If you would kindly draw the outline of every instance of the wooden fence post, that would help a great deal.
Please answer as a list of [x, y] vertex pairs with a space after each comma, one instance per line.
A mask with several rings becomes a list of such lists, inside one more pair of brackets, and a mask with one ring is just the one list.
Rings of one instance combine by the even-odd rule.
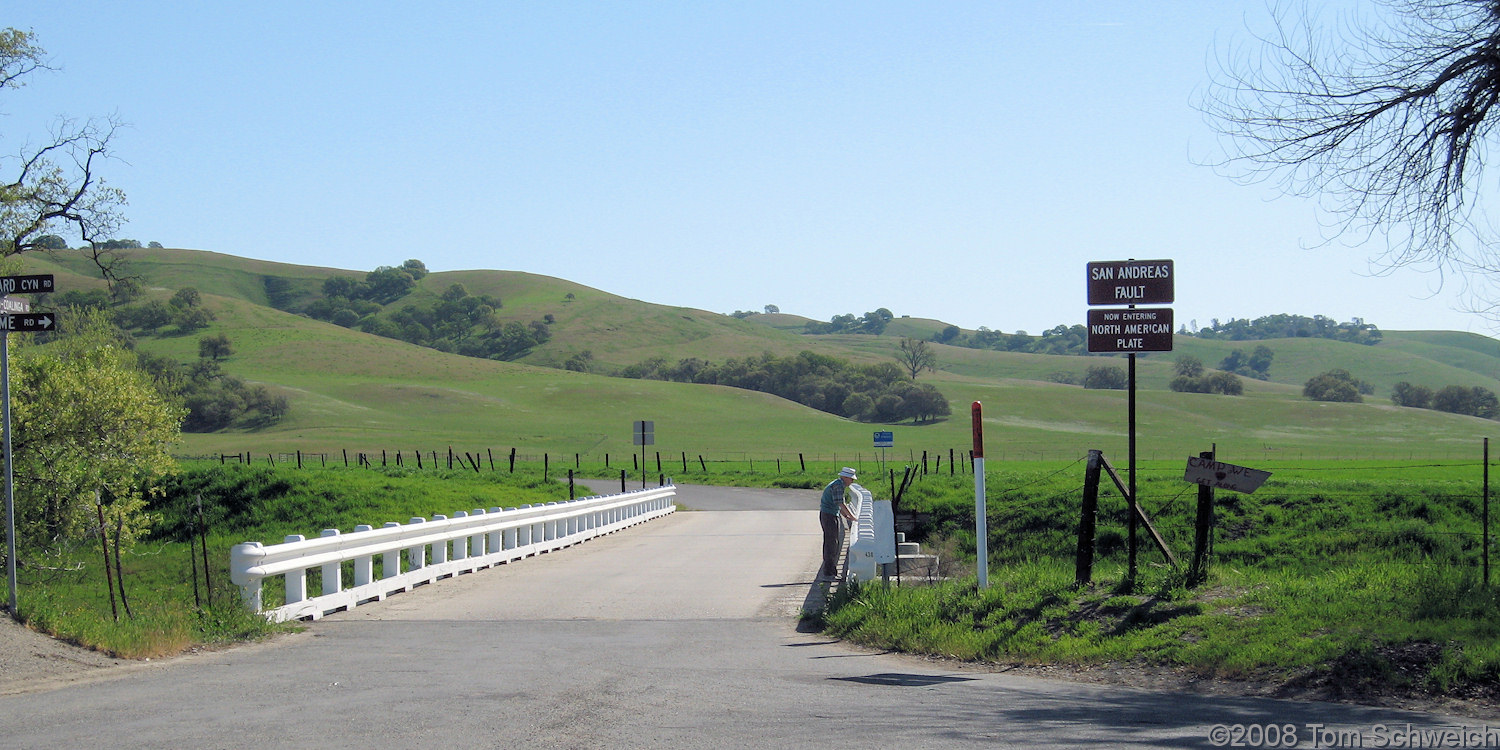
[[1101, 475], [1102, 452], [1098, 450], [1090, 450], [1087, 462], [1078, 535], [1077, 552], [1075, 567], [1075, 586], [1082, 586], [1091, 582], [1096, 525], [1098, 489]]
[[[1190, 567], [1188, 581], [1190, 586], [1200, 584], [1206, 575], [1206, 563], [1208, 551], [1208, 543], [1213, 520], [1214, 489], [1206, 485], [1198, 485], [1193, 555]], [[1214, 461], [1215, 451], [1204, 451], [1199, 454], [1199, 458]]]

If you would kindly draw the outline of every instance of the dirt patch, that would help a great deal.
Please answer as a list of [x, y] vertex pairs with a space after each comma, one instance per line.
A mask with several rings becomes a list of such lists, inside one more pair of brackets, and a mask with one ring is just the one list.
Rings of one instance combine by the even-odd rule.
[[34, 631], [16, 622], [4, 613], [0, 613], [0, 696], [49, 688], [87, 679], [111, 669], [135, 663], [131, 660], [121, 659], [67, 643]]

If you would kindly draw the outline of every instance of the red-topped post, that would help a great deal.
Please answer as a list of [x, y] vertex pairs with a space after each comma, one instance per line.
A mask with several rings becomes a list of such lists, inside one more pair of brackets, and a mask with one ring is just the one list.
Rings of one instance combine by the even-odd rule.
[[988, 587], [987, 515], [983, 442], [982, 409], [980, 402], [974, 401], [971, 408], [971, 416], [973, 443], [972, 444], [975, 484], [976, 532], [976, 548], [978, 579], [978, 588], [983, 589]]

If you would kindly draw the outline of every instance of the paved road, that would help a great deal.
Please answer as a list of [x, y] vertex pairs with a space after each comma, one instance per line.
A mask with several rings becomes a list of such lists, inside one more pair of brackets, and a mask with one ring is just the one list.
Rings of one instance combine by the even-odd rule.
[[818, 538], [814, 511], [784, 509], [813, 504], [812, 492], [680, 488], [684, 505], [712, 510], [685, 512], [559, 552], [439, 583], [311, 624], [306, 632], [269, 643], [187, 658], [56, 690], [0, 698], [0, 741], [6, 748], [131, 747], [309, 747], [776, 748], [1121, 747], [1207, 747], [1210, 724], [1292, 724], [1305, 747], [1351, 746], [1313, 743], [1311, 724], [1328, 725], [1328, 731], [1362, 731], [1370, 748], [1378, 727], [1474, 726], [1480, 722], [1370, 708], [1158, 693], [994, 674], [859, 650], [816, 634], [798, 633], [795, 615], [815, 590]]

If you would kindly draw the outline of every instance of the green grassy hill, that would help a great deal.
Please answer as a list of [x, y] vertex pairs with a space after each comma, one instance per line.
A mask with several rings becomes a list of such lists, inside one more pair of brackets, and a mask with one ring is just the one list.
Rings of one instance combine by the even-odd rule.
[[[797, 334], [808, 319], [786, 314], [735, 317], [637, 300], [549, 277], [500, 270], [429, 273], [411, 294], [387, 307], [391, 311], [434, 298], [453, 284], [502, 299], [501, 319], [528, 322], [552, 315], [552, 339], [517, 362], [496, 362], [446, 354], [288, 313], [314, 298], [326, 277], [363, 272], [273, 263], [199, 251], [154, 249], [131, 251], [130, 271], [159, 296], [188, 285], [198, 289], [218, 318], [211, 328], [188, 336], [144, 336], [141, 349], [195, 360], [199, 336], [223, 332], [237, 352], [224, 363], [225, 370], [290, 395], [291, 417], [270, 428], [184, 436], [184, 453], [266, 452], [519, 447], [523, 452], [629, 456], [632, 420], [652, 419], [662, 454], [870, 456], [873, 425], [854, 422], [763, 394], [719, 387], [622, 379], [555, 369], [567, 358], [586, 349], [600, 374], [653, 357], [723, 359], [769, 352], [783, 356], [805, 349], [864, 362], [890, 361], [901, 335], [928, 337], [946, 326], [941, 321], [898, 317], [883, 336]], [[1138, 431], [1142, 456], [1172, 458], [1218, 446], [1226, 460], [1310, 456], [1476, 455], [1480, 438], [1500, 432], [1498, 422], [1388, 405], [1389, 387], [1402, 379], [1435, 388], [1453, 384], [1500, 389], [1500, 342], [1476, 335], [1445, 332], [1385, 332], [1385, 342], [1371, 347], [1315, 339], [1233, 342], [1177, 337], [1177, 352], [1139, 357]], [[1125, 365], [1123, 358], [1020, 354], [937, 346], [940, 371], [920, 376], [938, 387], [952, 403], [955, 417], [928, 425], [896, 425], [898, 457], [968, 448], [968, 404], [983, 401], [990, 456], [1006, 458], [1065, 458], [1097, 448], [1123, 456], [1126, 440], [1126, 394], [1051, 383], [1054, 372], [1081, 374], [1091, 365]], [[1268, 383], [1246, 379], [1246, 395], [1234, 398], [1169, 392], [1174, 357], [1190, 353], [1211, 367], [1235, 348], [1251, 349], [1261, 343], [1276, 351]], [[1307, 377], [1340, 366], [1377, 387], [1366, 404], [1319, 404], [1300, 398]], [[86, 259], [26, 257], [26, 271], [57, 274], [60, 291], [98, 287]]]

